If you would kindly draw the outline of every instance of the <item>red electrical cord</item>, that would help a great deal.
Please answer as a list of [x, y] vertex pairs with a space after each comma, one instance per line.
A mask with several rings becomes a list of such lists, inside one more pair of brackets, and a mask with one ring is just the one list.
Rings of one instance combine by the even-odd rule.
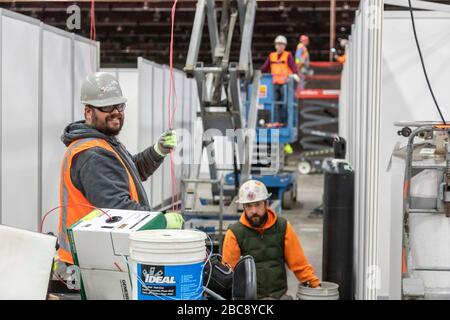
[[107, 215], [110, 220], [111, 218], [111, 216], [105, 211], [101, 209], [94, 206], [83, 204], [76, 204], [72, 205], [61, 205], [54, 208], [46, 212], [43, 217], [40, 224], [39, 233], [42, 233], [44, 223], [48, 215], [57, 209], [65, 207], [75, 207], [80, 206], [89, 208], [96, 209], [100, 211], [105, 215]]
[[[170, 61], [169, 63], [170, 83], [170, 88], [168, 98], [168, 112], [169, 116], [168, 123], [169, 128], [172, 129], [175, 112], [177, 103], [176, 98], [176, 92], [174, 83], [173, 72], [173, 52], [174, 32], [175, 16], [177, 1], [179, 0], [174, 0], [171, 12], [171, 28], [170, 49], [170, 53], [169, 57]], [[175, 171], [173, 157], [173, 149], [170, 152], [170, 164], [171, 178], [172, 186], [171, 184], [172, 194], [172, 210], [175, 210], [175, 192], [176, 188]], [[171, 99], [172, 93], [174, 96], [174, 108], [172, 113], [171, 106], [172, 101]]]
[[92, 0], [91, 3], [90, 23], [90, 39], [95, 41], [96, 39], [96, 33], [95, 16], [95, 0]]
[[[92, 41], [96, 41], [96, 33], [95, 14], [95, 0], [91, 0], [91, 4], [90, 21], [90, 38]], [[97, 63], [95, 62], [96, 58], [96, 48], [92, 46], [91, 51], [91, 57], [90, 55], [91, 63], [91, 67], [94, 72], [97, 68]]]

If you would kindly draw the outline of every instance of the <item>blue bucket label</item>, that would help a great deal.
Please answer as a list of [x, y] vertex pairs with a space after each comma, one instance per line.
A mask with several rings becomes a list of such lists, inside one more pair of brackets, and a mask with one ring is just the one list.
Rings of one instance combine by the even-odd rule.
[[203, 262], [194, 264], [169, 266], [151, 265], [137, 263], [137, 273], [142, 281], [137, 281], [137, 300], [200, 300], [203, 292]]

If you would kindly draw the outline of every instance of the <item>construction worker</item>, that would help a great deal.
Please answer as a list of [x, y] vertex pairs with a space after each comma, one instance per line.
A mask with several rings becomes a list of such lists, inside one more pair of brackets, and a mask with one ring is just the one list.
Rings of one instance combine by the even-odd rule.
[[306, 83], [305, 78], [308, 73], [309, 73], [310, 63], [310, 58], [308, 48], [307, 48], [309, 44], [309, 37], [306, 35], [301, 35], [299, 39], [299, 42], [296, 49], [295, 58], [295, 62], [298, 69], [300, 73], [300, 89], [304, 89]]
[[314, 272], [313, 268], [308, 262], [298, 238], [291, 224], [283, 218], [278, 216], [268, 205], [269, 194], [266, 187], [261, 181], [249, 180], [240, 187], [239, 194], [237, 202], [243, 204], [244, 210], [238, 222], [230, 226], [226, 233], [223, 245], [223, 263], [227, 263], [234, 269], [241, 256], [249, 255], [254, 258], [257, 272], [257, 289], [258, 299], [286, 299], [293, 298], [286, 295], [287, 287], [287, 278], [285, 264], [294, 272], [299, 282], [312, 287], [320, 286], [320, 281]]
[[346, 49], [348, 42], [348, 40], [346, 39], [341, 39], [339, 40], [340, 48], [338, 51], [336, 48], [332, 48], [331, 50], [333, 54], [333, 58], [338, 62], [341, 64], [344, 64], [346, 60]]
[[107, 73], [98, 72], [87, 76], [81, 88], [81, 102], [84, 106], [84, 120], [69, 124], [65, 129], [61, 138], [67, 149], [64, 156], [61, 171], [60, 192], [60, 200], [61, 206], [59, 228], [59, 248], [58, 255], [60, 260], [69, 264], [73, 264], [67, 233], [68, 227], [92, 211], [93, 207], [104, 208], [138, 210], [151, 210], [142, 182], [146, 180], [162, 163], [166, 155], [176, 147], [176, 136], [174, 131], [170, 130], [161, 135], [156, 144], [133, 156], [126, 149], [117, 138], [123, 126], [125, 117], [124, 113], [127, 99], [123, 96], [119, 83], [116, 78]]
[[276, 37], [274, 42], [276, 51], [269, 54], [268, 58], [260, 69], [264, 73], [271, 73], [274, 91], [274, 98], [275, 104], [274, 113], [274, 123], [281, 123], [287, 120], [287, 116], [286, 114], [287, 108], [281, 103], [284, 99], [284, 88], [287, 81], [288, 81], [289, 75], [293, 75], [297, 82], [300, 80], [298, 76], [298, 70], [295, 64], [294, 59], [291, 53], [285, 50], [287, 45], [287, 39], [282, 34]]

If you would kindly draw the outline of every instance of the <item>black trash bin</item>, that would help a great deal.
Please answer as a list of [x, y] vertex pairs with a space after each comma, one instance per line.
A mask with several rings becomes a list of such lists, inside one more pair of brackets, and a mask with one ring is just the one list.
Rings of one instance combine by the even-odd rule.
[[345, 158], [345, 140], [341, 139], [336, 139], [334, 146], [336, 159], [328, 159], [323, 162], [324, 180], [324, 185], [323, 208], [324, 212], [323, 227], [323, 261], [322, 276], [323, 280], [333, 282], [339, 285], [339, 291], [340, 299], [345, 300], [349, 300], [353, 299], [354, 294], [353, 272], [354, 258], [353, 254], [354, 240], [354, 172], [351, 166], [342, 158]]

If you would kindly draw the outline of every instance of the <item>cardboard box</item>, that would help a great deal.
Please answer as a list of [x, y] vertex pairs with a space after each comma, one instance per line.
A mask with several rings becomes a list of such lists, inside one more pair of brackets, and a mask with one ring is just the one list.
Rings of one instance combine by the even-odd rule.
[[99, 210], [95, 210], [73, 225], [68, 230], [68, 232], [74, 263], [80, 268], [82, 299], [115, 299], [120, 300], [131, 298], [131, 283], [127, 264], [125, 260], [129, 254], [129, 237], [131, 233], [142, 230], [159, 229], [165, 229], [166, 223], [164, 215], [160, 212], [152, 212], [111, 209], [103, 209], [108, 215]]

